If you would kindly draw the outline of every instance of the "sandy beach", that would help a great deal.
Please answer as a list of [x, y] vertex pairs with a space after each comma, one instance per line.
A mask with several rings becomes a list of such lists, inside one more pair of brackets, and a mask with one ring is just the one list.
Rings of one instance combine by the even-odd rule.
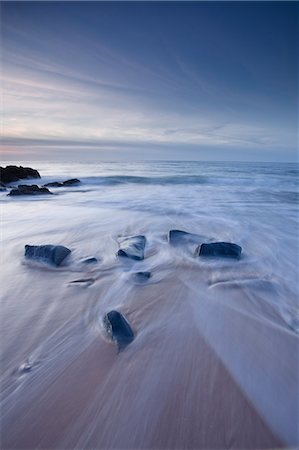
[[[70, 188], [58, 188], [50, 198], [11, 199], [2, 193], [3, 218], [2, 275], [2, 372], [1, 387], [2, 449], [255, 449], [296, 448], [298, 441], [297, 421], [298, 415], [298, 334], [295, 329], [295, 296], [294, 273], [296, 252], [291, 250], [294, 228], [292, 203], [269, 205], [265, 215], [259, 203], [251, 217], [251, 203], [245, 204], [237, 182], [228, 188], [217, 181], [210, 192], [211, 174], [205, 183], [192, 184], [193, 194], [192, 214], [190, 214], [190, 190], [167, 180], [144, 185], [138, 177], [138, 196], [133, 177], [129, 184], [107, 185], [84, 177], [86, 168], [77, 168], [76, 175], [82, 175], [81, 186]], [[177, 228], [200, 234], [200, 239], [230, 240], [243, 246], [241, 260], [195, 257], [196, 244], [184, 241], [175, 247], [168, 240], [168, 230]], [[132, 327], [135, 339], [119, 353], [116, 343], [110, 341], [103, 324], [104, 315], [111, 310], [120, 311]], [[66, 245], [73, 251], [59, 267], [24, 257], [24, 244], [56, 243]], [[120, 237], [141, 234], [146, 235], [145, 260], [136, 261], [116, 256]], [[290, 215], [288, 234], [284, 231], [285, 224], [278, 219], [269, 232], [270, 223], [279, 208]], [[137, 271], [150, 271], [151, 277], [140, 284], [134, 276]], [[53, 181], [53, 166], [44, 166], [45, 177], [40, 182]], [[97, 263], [85, 265], [85, 257], [97, 257]], [[238, 220], [233, 219], [237, 208], [241, 209], [246, 206]], [[209, 195], [211, 200], [210, 208], [201, 213]], [[249, 200], [256, 193], [244, 193]], [[284, 246], [279, 244], [283, 232]]]
[[[29, 386], [27, 382], [15, 392], [3, 422], [3, 448], [127, 448], [176, 448], [180, 449], [215, 448], [282, 448], [287, 445], [271, 428], [262, 412], [267, 405], [254, 402], [238, 382], [237, 373], [231, 373], [230, 368], [217, 353], [223, 339], [227, 339], [226, 345], [232, 345], [230, 351], [233, 357], [243, 352], [244, 363], [248, 365], [248, 358], [259, 358], [261, 362], [267, 360], [260, 369], [264, 371], [264, 385], [272, 382], [277, 389], [285, 374], [289, 374], [289, 391], [296, 387], [296, 375], [294, 363], [297, 350], [294, 337], [282, 331], [277, 339], [277, 328], [266, 325], [260, 329], [255, 318], [224, 306], [222, 301], [207, 305], [204, 298], [195, 300], [202, 303], [203, 312], [202, 317], [203, 323], [207, 310], [217, 319], [217, 326], [207, 330], [195, 323], [193, 315], [192, 294], [183, 281], [174, 274], [170, 279], [157, 285], [134, 288], [127, 306], [121, 309], [137, 331], [137, 340], [118, 355], [115, 345], [105, 341], [100, 334], [90, 337], [84, 348], [66, 365], [63, 360], [56, 368], [54, 377], [41, 367], [32, 372], [21, 376], [34, 378]], [[272, 354], [269, 362], [269, 341], [272, 348], [276, 338], [283, 356], [284, 370], [280, 370], [281, 362], [275, 368], [276, 352]], [[92, 302], [101, 290], [94, 288], [92, 294], [81, 293], [83, 302]], [[240, 291], [236, 296], [245, 304], [246, 300]], [[241, 330], [243, 339], [233, 339]], [[201, 304], [197, 307], [200, 315]], [[212, 337], [209, 343], [209, 331]]]

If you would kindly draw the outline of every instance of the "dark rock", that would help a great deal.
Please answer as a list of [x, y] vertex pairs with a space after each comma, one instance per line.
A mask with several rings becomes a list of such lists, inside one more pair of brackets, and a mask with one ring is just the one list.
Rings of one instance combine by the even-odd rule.
[[50, 182], [44, 185], [46, 187], [62, 187], [76, 185], [80, 183], [80, 180], [76, 179], [70, 179], [63, 182]]
[[6, 190], [6, 186], [2, 183], [0, 183], [0, 191], [2, 191]]
[[171, 245], [176, 246], [184, 244], [196, 244], [198, 245], [203, 239], [202, 237], [196, 234], [190, 233], [180, 230], [173, 229], [175, 230], [170, 230], [168, 234], [168, 241]]
[[20, 179], [33, 178], [40, 178], [40, 175], [38, 171], [34, 169], [20, 166], [21, 167], [13, 166], [8, 166], [6, 167], [0, 167], [0, 179], [2, 183], [8, 183], [20, 180]]
[[145, 283], [151, 276], [151, 272], [138, 272], [133, 274], [134, 280], [139, 283]]
[[143, 260], [144, 258], [144, 252], [146, 241], [146, 240], [145, 236], [139, 235], [138, 236], [130, 237], [123, 240], [120, 244], [120, 248], [117, 253], [118, 257], [119, 256], [130, 258], [136, 260]]
[[103, 322], [107, 333], [110, 338], [111, 339], [117, 342], [119, 350], [123, 349], [125, 347], [132, 342], [134, 338], [134, 334], [129, 324], [123, 315], [117, 311], [112, 310], [105, 315]]
[[62, 186], [67, 186], [76, 185], [80, 183], [80, 180], [75, 178], [76, 179], [71, 179], [67, 180], [62, 183], [64, 185]]
[[239, 245], [233, 243], [221, 242], [217, 242], [213, 243], [204, 243], [199, 246], [196, 253], [200, 256], [209, 257], [223, 257], [234, 258], [239, 259], [241, 255], [242, 249]]
[[82, 261], [82, 262], [86, 264], [90, 264], [97, 263], [98, 262], [97, 258], [93, 257], [89, 257], [91, 258], [87, 258]]
[[41, 187], [41, 188], [36, 185], [18, 185], [18, 187], [14, 189], [12, 189], [8, 195], [11, 196], [15, 196], [32, 195], [36, 195], [53, 194], [45, 187]]
[[47, 183], [43, 186], [46, 187], [62, 187], [63, 185], [63, 183], [57, 182], [51, 182]]
[[45, 245], [37, 246], [25, 245], [25, 257], [32, 259], [36, 259], [45, 261], [53, 264], [58, 267], [62, 262], [72, 251], [67, 248], [60, 245]]
[[94, 283], [95, 279], [93, 278], [81, 278], [83, 279], [79, 279], [70, 281], [70, 284], [87, 284], [85, 285], [89, 286]]

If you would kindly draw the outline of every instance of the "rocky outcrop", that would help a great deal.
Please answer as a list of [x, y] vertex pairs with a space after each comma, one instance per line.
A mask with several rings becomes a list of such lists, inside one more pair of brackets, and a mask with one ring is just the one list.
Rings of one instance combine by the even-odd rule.
[[45, 195], [53, 194], [45, 187], [39, 187], [36, 185], [18, 185], [18, 187], [11, 190], [8, 196], [18, 196], [37, 195]]
[[142, 235], [137, 235], [139, 236], [135, 236], [127, 238], [126, 238], [119, 244], [120, 248], [117, 253], [118, 256], [125, 257], [136, 260], [143, 260], [144, 258], [144, 251], [146, 243], [146, 238]]
[[134, 337], [134, 334], [130, 325], [123, 315], [117, 311], [113, 310], [109, 312], [104, 316], [103, 323], [108, 336], [113, 341], [117, 342], [120, 351], [133, 341]]
[[25, 245], [25, 257], [27, 258], [44, 261], [56, 265], [54, 266], [59, 266], [72, 251], [66, 247], [59, 245], [43, 245], [39, 246], [31, 245]]
[[14, 166], [10, 165], [12, 166], [0, 167], [0, 181], [3, 183], [8, 183], [17, 181], [21, 179], [34, 178], [40, 178], [40, 175], [38, 171], [34, 169], [26, 167], [19, 166]]
[[76, 179], [70, 179], [63, 182], [50, 182], [44, 185], [46, 187], [63, 187], [76, 185], [80, 183], [80, 180]]
[[205, 257], [223, 257], [239, 259], [241, 255], [242, 249], [239, 245], [233, 243], [223, 242], [215, 242], [213, 243], [204, 243], [199, 246], [196, 252], [198, 256]]

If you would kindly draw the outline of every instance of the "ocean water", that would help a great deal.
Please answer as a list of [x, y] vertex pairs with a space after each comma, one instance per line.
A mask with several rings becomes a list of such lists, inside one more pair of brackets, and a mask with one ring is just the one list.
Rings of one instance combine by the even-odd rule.
[[[187, 409], [193, 405], [197, 382], [189, 379], [188, 365], [197, 352], [189, 346], [200, 335], [242, 394], [282, 445], [298, 445], [298, 344], [299, 322], [298, 295], [298, 164], [181, 162], [91, 163], [50, 163], [37, 161], [21, 163], [39, 170], [42, 180], [25, 180], [27, 184], [42, 184], [76, 177], [82, 181], [78, 186], [51, 189], [53, 196], [14, 198], [0, 191], [2, 238], [1, 250], [2, 342], [2, 409], [5, 448], [215, 448], [240, 447], [238, 432], [229, 426], [222, 432], [232, 437], [230, 443], [221, 446], [221, 437], [215, 445], [212, 435], [203, 430], [189, 442], [194, 419], [186, 419]], [[166, 237], [172, 228], [198, 234], [202, 242], [225, 241], [242, 245], [241, 260], [203, 259], [195, 256], [196, 245], [170, 246]], [[172, 378], [167, 375], [170, 365], [178, 374], [183, 364], [190, 392], [182, 397], [173, 434], [176, 444], [157, 431], [159, 418], [165, 415], [165, 405], [169, 400]], [[106, 336], [102, 324], [103, 314], [117, 308], [127, 316], [136, 334], [134, 342], [119, 356]], [[91, 345], [101, 348], [105, 374], [99, 367], [98, 383], [88, 382], [93, 389], [87, 402], [71, 400], [78, 386], [67, 377], [74, 372], [82, 382], [82, 365], [84, 360], [90, 376], [90, 360], [86, 357]], [[61, 244], [71, 249], [72, 253], [59, 268], [24, 259], [25, 244]], [[144, 261], [122, 261], [115, 257], [121, 237], [145, 234], [147, 241]], [[150, 271], [153, 275], [145, 285], [138, 286], [131, 275], [136, 271]], [[263, 439], [247, 436], [246, 448], [263, 448]], [[62, 405], [59, 400], [69, 382], [73, 389]], [[61, 425], [53, 419], [57, 407], [62, 408]], [[82, 259], [96, 256], [98, 263], [86, 266]], [[114, 393], [105, 401], [106, 409], [99, 407], [107, 390]], [[182, 356], [188, 350], [192, 356], [188, 364]], [[239, 411], [232, 398], [231, 410]], [[24, 364], [30, 364], [30, 371], [24, 370]], [[125, 418], [129, 409], [130, 423]]]

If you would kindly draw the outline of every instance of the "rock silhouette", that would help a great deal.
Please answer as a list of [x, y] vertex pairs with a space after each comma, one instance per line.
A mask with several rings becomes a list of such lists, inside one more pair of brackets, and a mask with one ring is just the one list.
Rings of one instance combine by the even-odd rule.
[[18, 196], [37, 195], [51, 195], [52, 193], [45, 187], [39, 187], [36, 185], [18, 185], [18, 187], [11, 190], [8, 196]]
[[63, 185], [63, 183], [59, 182], [50, 182], [43, 185], [45, 187], [62, 187]]
[[20, 180], [20, 179], [35, 178], [40, 178], [40, 175], [38, 171], [34, 169], [27, 167], [9, 165], [11, 166], [1, 167], [0, 168], [0, 181], [3, 183], [8, 183]]
[[71, 179], [61, 182], [50, 182], [45, 184], [44, 186], [47, 187], [62, 187], [76, 185], [82, 182], [79, 181], [81, 180], [74, 178], [76, 179]]
[[80, 180], [75, 178], [76, 179], [70, 179], [63, 182], [63, 186], [68, 186], [75, 185], [80, 183]]

